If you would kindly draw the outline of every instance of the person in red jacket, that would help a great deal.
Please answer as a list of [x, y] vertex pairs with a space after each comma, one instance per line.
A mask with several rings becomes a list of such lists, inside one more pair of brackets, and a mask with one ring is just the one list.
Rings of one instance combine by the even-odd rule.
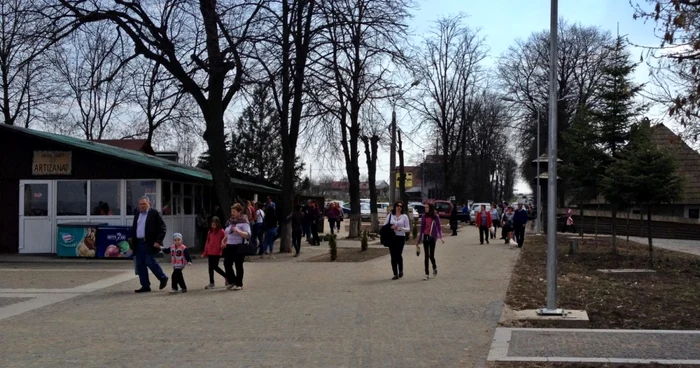
[[482, 204], [480, 212], [477, 213], [476, 218], [476, 223], [475, 225], [479, 228], [480, 244], [484, 245], [484, 238], [489, 245], [489, 228], [493, 225], [492, 218], [490, 212], [486, 211], [486, 206]]
[[212, 289], [215, 287], [214, 278], [214, 271], [223, 277], [226, 281], [226, 275], [223, 269], [220, 268], [219, 264], [222, 254], [222, 242], [226, 235], [221, 225], [219, 217], [214, 216], [211, 221], [210, 230], [209, 230], [205, 247], [202, 257], [208, 257], [209, 284], [204, 289]]

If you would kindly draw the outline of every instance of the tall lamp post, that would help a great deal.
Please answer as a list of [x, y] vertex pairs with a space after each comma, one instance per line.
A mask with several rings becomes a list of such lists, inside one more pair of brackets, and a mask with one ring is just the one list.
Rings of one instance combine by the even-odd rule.
[[411, 83], [403, 87], [403, 91], [392, 96], [393, 100], [391, 101], [392, 105], [391, 132], [390, 157], [390, 178], [389, 182], [390, 186], [390, 203], [395, 203], [396, 183], [396, 150], [397, 130], [396, 101], [406, 93], [413, 87], [417, 86], [420, 82], [420, 80], [416, 80]]
[[423, 159], [422, 157], [421, 172], [421, 203], [424, 203], [424, 191], [426, 187], [425, 186], [425, 149], [422, 149], [422, 153]]

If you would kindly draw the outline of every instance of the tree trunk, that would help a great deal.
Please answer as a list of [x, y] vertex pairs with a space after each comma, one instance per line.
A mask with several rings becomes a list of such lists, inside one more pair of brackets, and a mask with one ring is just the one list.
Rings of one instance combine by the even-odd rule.
[[594, 242], [597, 246], [598, 232], [598, 220], [600, 207], [600, 203], [598, 203], [597, 206], [596, 210], [595, 223], [594, 228], [595, 226], [595, 233]]
[[630, 230], [630, 217], [631, 209], [627, 211], [626, 228], [626, 240], [629, 244]]
[[226, 145], [225, 140], [223, 114], [221, 100], [210, 100], [207, 108], [200, 106], [203, 112], [208, 111], [206, 123], [206, 129], [203, 136], [208, 145], [210, 158], [210, 170], [213, 181], [213, 189], [218, 201], [220, 207], [223, 211], [224, 216], [221, 220], [223, 224], [228, 220], [230, 213], [229, 209], [232, 205], [232, 198], [236, 197], [235, 191], [231, 184], [231, 180], [229, 172]]
[[654, 267], [653, 252], [652, 228], [652, 224], [651, 215], [652, 210], [651, 205], [648, 205], [647, 212], [647, 232], [649, 248], [649, 259], [650, 267], [652, 268]]
[[365, 148], [365, 152], [368, 170], [368, 182], [370, 195], [371, 227], [371, 233], [379, 233], [379, 226], [377, 204], [376, 173], [376, 165], [378, 156], [378, 152], [377, 154], [379, 137], [374, 135], [370, 138], [364, 135], [362, 138]]
[[401, 201], [403, 202], [402, 213], [407, 213], [408, 204], [408, 198], [405, 189], [405, 179], [406, 179], [404, 163], [404, 153], [402, 147], [401, 131], [399, 129], [398, 134], [398, 152], [399, 158], [400, 180], [400, 189]]
[[617, 254], [617, 206], [613, 204], [612, 207], [611, 227], [612, 245], [612, 252], [613, 254]]

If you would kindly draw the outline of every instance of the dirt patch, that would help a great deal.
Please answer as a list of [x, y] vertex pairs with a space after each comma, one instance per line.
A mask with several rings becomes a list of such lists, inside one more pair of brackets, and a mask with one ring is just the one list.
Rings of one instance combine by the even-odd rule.
[[[700, 303], [700, 256], [655, 248], [654, 254], [656, 275], [608, 275], [595, 271], [599, 269], [649, 268], [647, 246], [618, 239], [618, 255], [611, 254], [611, 238], [604, 238], [579, 240], [578, 254], [569, 256], [569, 237], [558, 237], [558, 305], [563, 308], [587, 310], [590, 320], [590, 328], [603, 329], [672, 329], [687, 330], [700, 328], [700, 316], [697, 312], [697, 307]], [[516, 264], [506, 298], [506, 304], [514, 310], [543, 308], [546, 297], [546, 245], [544, 237], [530, 236]], [[504, 325], [519, 327], [540, 327], [530, 322], [505, 322]]]
[[[363, 262], [385, 256], [389, 254], [388, 248], [370, 248], [365, 251], [360, 251], [359, 249], [351, 248], [338, 248], [336, 262]], [[302, 260], [301, 262], [331, 262], [329, 253], [327, 253]]]

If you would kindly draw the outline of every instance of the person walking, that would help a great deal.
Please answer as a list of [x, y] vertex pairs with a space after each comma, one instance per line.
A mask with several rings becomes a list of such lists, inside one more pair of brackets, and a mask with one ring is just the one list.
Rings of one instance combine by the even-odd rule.
[[293, 211], [290, 215], [288, 215], [285, 221], [287, 222], [291, 221], [292, 229], [292, 244], [294, 248], [295, 252], [294, 257], [298, 257], [300, 253], [301, 241], [303, 230], [304, 218], [304, 214], [301, 212], [302, 206], [298, 204], [296, 204]]
[[565, 227], [564, 232], [565, 234], [570, 229], [572, 233], [576, 234], [576, 229], [574, 225], [574, 222], [571, 208], [567, 208], [567, 215]]
[[479, 229], [480, 244], [484, 245], [484, 239], [488, 245], [489, 243], [489, 229], [492, 225], [492, 220], [490, 212], [486, 211], [486, 206], [482, 204], [480, 212], [477, 213], [476, 218], [476, 225]]
[[[278, 221], [275, 206], [271, 205], [269, 203], [265, 208], [265, 215], [264, 220], [265, 234], [264, 245], [262, 250], [261, 257], [268, 253], [270, 259], [274, 259], [273, 253], [274, 247], [274, 242], [277, 236], [278, 230]], [[270, 199], [268, 196], [268, 202]]]
[[453, 203], [452, 208], [450, 215], [450, 227], [452, 231], [451, 237], [452, 236], [457, 236], [458, 224], [458, 213], [455, 203], [454, 205]]
[[[236, 290], [242, 290], [243, 286], [243, 278], [244, 272], [243, 265], [245, 256], [239, 248], [250, 236], [251, 231], [248, 218], [243, 212], [243, 207], [237, 203], [231, 207], [231, 216], [227, 224], [225, 232], [226, 236], [225, 241], [222, 245], [224, 257], [224, 267], [228, 284], [225, 288]], [[235, 272], [232, 268], [235, 263]]]
[[437, 276], [437, 267], [435, 257], [436, 242], [438, 238], [444, 244], [443, 234], [440, 219], [433, 204], [428, 204], [427, 210], [421, 220], [420, 233], [418, 237], [416, 245], [418, 255], [420, 252], [420, 243], [423, 242], [424, 250], [424, 257], [425, 275], [424, 280], [428, 281], [430, 277], [429, 268], [429, 262], [432, 263], [433, 273], [433, 277]]
[[148, 270], [152, 272], [160, 282], [159, 289], [164, 289], [167, 285], [169, 279], [165, 274], [159, 264], [155, 260], [154, 255], [160, 252], [167, 230], [166, 224], [158, 211], [150, 207], [150, 200], [148, 196], [144, 196], [139, 199], [139, 210], [135, 211], [132, 227], [134, 233], [132, 239], [134, 249], [136, 269], [138, 274], [141, 288], [134, 291], [137, 293], [151, 292]]
[[523, 203], [518, 203], [518, 208], [515, 212], [513, 221], [514, 231], [515, 238], [517, 242], [519, 249], [523, 247], [525, 235], [525, 231], [528, 220], [528, 213], [523, 207]]
[[172, 283], [171, 284], [171, 293], [176, 293], [178, 292], [187, 293], [187, 287], [184, 278], [183, 271], [186, 265], [191, 265], [192, 263], [188, 248], [182, 243], [182, 235], [179, 233], [173, 233], [173, 244], [168, 248], [163, 248], [163, 254], [171, 254], [171, 263], [173, 268], [173, 272], [171, 276]]
[[253, 226], [252, 231], [251, 243], [258, 248], [258, 255], [263, 255], [264, 241], [264, 228], [265, 212], [262, 204], [258, 202], [255, 206], [256, 208], [256, 215], [255, 222]]
[[318, 231], [318, 227], [319, 221], [322, 221], [322, 217], [317, 203], [315, 201], [311, 201], [307, 214], [311, 230], [312, 240], [311, 245], [320, 246], [320, 239]]
[[394, 237], [389, 245], [392, 269], [394, 277], [391, 280], [396, 280], [403, 277], [403, 259], [402, 255], [406, 238], [406, 234], [410, 229], [410, 223], [407, 215], [403, 213], [403, 205], [402, 201], [397, 201], [394, 205], [392, 211], [386, 219], [384, 225], [390, 224], [392, 229], [394, 232]]
[[494, 230], [490, 233], [490, 237], [491, 239], [495, 239], [499, 227], [500, 227], [501, 223], [500, 218], [501, 218], [498, 207], [493, 203], [492, 203], [490, 211]]
[[219, 264], [222, 254], [222, 242], [226, 235], [221, 225], [220, 219], [215, 216], [212, 219], [206, 241], [204, 251], [201, 256], [202, 258], [207, 257], [208, 259], [208, 265], [209, 283], [204, 289], [212, 289], [215, 287], [214, 276], [214, 271], [226, 279], [225, 271], [220, 268]]
[[504, 234], [505, 244], [509, 244], [513, 238], [513, 225], [514, 213], [512, 207], [508, 206], [509, 207], [505, 207], [504, 213], [502, 217], [502, 221], [501, 222]]
[[331, 235], [335, 233], [335, 229], [339, 221], [340, 214], [339, 205], [334, 202], [330, 202], [328, 210], [326, 216], [327, 216], [331, 232]]

